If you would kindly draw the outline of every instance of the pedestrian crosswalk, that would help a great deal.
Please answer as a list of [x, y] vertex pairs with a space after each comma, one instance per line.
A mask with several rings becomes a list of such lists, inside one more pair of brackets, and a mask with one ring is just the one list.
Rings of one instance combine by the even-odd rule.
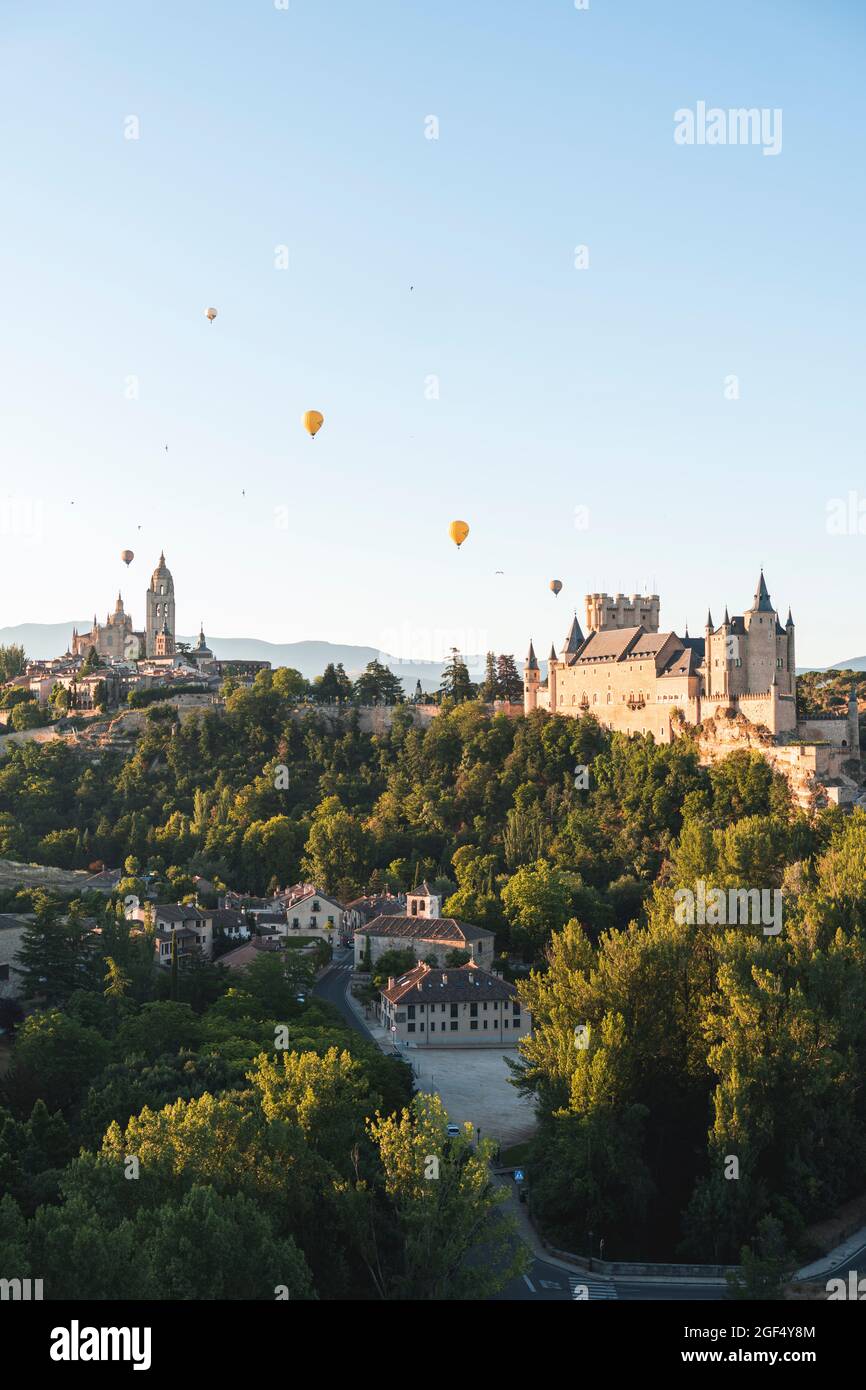
[[576, 1276], [569, 1276], [569, 1285], [572, 1297], [576, 1301], [605, 1300], [616, 1300], [618, 1296], [615, 1286], [611, 1283], [594, 1280], [584, 1280]]

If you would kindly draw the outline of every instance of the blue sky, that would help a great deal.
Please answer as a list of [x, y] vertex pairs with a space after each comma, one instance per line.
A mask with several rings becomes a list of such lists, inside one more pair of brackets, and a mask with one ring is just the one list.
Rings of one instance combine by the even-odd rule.
[[[864, 502], [864, 83], [866, 8], [856, 0], [618, 0], [532, 0], [292, 0], [286, 12], [266, 0], [163, 0], [147, 5], [4, 1], [0, 171], [5, 195], [0, 255], [0, 625], [104, 614], [120, 585], [137, 624], [149, 575], [163, 547], [177, 585], [179, 630], [287, 641], [318, 637], [427, 658], [448, 645], [524, 652], [530, 634], [544, 653], [588, 590], [652, 586], [662, 597], [662, 627], [701, 629], [706, 612], [748, 607], [762, 563], [775, 603], [797, 621], [799, 662], [825, 663], [866, 652], [862, 595], [866, 534], [828, 534], [827, 507], [853, 490]], [[673, 112], [695, 105], [782, 108], [783, 150], [675, 145]], [[473, 528], [459, 553], [446, 536], [454, 516]], [[327, 417], [315, 442], [300, 427], [307, 407]], [[574, 269], [575, 246], [589, 247], [589, 269]], [[140, 139], [123, 138], [128, 115], [140, 120]], [[439, 139], [424, 138], [427, 116], [438, 117]], [[725, 399], [727, 377], [739, 378], [739, 400]], [[137, 553], [128, 573], [118, 559], [125, 545]], [[288, 247], [288, 270], [274, 268], [278, 246]]]

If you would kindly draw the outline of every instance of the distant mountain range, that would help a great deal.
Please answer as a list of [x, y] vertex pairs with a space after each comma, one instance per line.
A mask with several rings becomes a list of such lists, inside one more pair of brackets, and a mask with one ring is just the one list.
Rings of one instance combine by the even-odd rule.
[[[299, 670], [306, 679], [311, 679], [323, 672], [328, 663], [342, 664], [349, 675], [356, 678], [374, 658], [381, 660], [403, 681], [406, 693], [411, 695], [419, 679], [425, 692], [439, 688], [444, 663], [429, 661], [402, 661], [370, 647], [315, 641], [276, 644], [253, 638], [221, 638], [208, 636], [207, 641], [216, 658], [222, 660], [255, 660], [270, 661], [273, 667], [286, 666]], [[67, 651], [74, 626], [84, 633], [90, 629], [90, 619], [54, 624], [24, 624], [0, 629], [0, 645], [22, 644], [28, 657], [46, 660]], [[466, 659], [472, 679], [480, 679], [484, 669], [484, 656], [470, 656]], [[194, 645], [199, 634], [187, 636], [180, 634], [178, 640]]]

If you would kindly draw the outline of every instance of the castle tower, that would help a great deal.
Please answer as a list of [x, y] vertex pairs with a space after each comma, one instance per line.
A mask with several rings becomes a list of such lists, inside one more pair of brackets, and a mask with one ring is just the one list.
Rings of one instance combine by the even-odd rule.
[[161, 553], [159, 563], [152, 576], [151, 583], [146, 595], [146, 656], [151, 657], [157, 654], [157, 638], [165, 627], [171, 639], [173, 652], [176, 635], [175, 620], [175, 602], [173, 578], [166, 565], [164, 553]]
[[548, 706], [550, 712], [554, 713], [556, 708], [557, 700], [557, 658], [554, 646], [552, 643], [548, 663], [548, 693], [549, 697]]
[[789, 693], [796, 694], [796, 672], [795, 649], [795, 627], [789, 607], [785, 628], [786, 634], [786, 646], [787, 668], [789, 676]]
[[533, 644], [531, 639], [529, 649], [524, 668], [524, 711], [526, 715], [537, 709], [538, 691], [540, 680], [539, 668]]
[[741, 644], [746, 650], [739, 652], [743, 665], [745, 677], [741, 687], [742, 692], [761, 693], [770, 690], [777, 670], [776, 640], [779, 623], [761, 570], [752, 608], [743, 614], [746, 633], [745, 639]]
[[633, 594], [629, 596], [619, 593], [614, 597], [605, 593], [587, 594], [585, 600], [586, 623], [589, 631], [598, 631], [614, 628], [627, 628], [641, 626], [648, 632], [659, 631], [660, 611], [660, 600], [657, 594], [647, 595]]

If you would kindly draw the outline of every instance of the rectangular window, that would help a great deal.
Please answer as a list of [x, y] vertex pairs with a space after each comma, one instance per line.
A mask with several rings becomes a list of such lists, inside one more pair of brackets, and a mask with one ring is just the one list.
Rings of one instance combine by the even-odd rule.
[[407, 1006], [407, 1015], [409, 1020], [414, 1020], [416, 1015], [416, 1005]]
[[476, 1018], [478, 1011], [478, 1007], [477, 1003], [470, 1003], [470, 1017]]
[[483, 1029], [487, 1030], [488, 1026], [488, 1020], [485, 1018], [483, 1021]]
[[396, 1020], [399, 1024], [406, 1021], [406, 1016], [405, 1011], [401, 1011], [396, 1014]]
[[413, 1022], [409, 1022], [407, 1025], [407, 1033], [414, 1033], [416, 1030], [416, 1024]]
[[509, 1021], [508, 1019], [504, 1019], [504, 1026], [506, 1029], [509, 1028]]
[[452, 1019], [458, 1017], [458, 1005], [455, 1003], [450, 1005], [450, 1015]]
[[450, 1031], [457, 1031], [459, 1026], [457, 1021], [452, 1021], [450, 1024]]
[[436, 1027], [436, 1023], [431, 1021], [430, 1026], [430, 1031], [435, 1031]]
[[477, 1030], [478, 1026], [477, 1020], [470, 1021], [470, 1030]]

